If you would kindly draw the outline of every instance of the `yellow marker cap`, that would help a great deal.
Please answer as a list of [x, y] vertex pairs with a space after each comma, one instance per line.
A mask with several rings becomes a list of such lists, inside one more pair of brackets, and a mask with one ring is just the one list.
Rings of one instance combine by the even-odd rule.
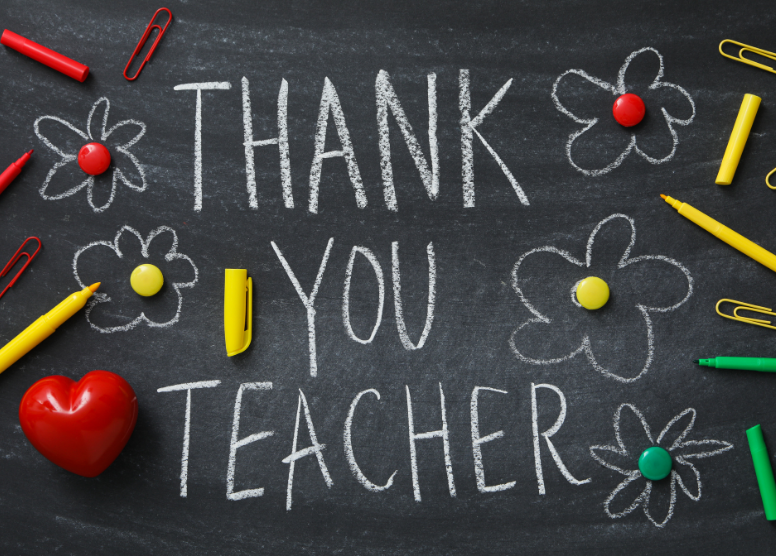
[[596, 310], [604, 306], [607, 302], [609, 298], [610, 292], [608, 285], [602, 279], [595, 277], [587, 277], [578, 284], [576, 290], [576, 296], [581, 306], [589, 310]]
[[144, 264], [135, 268], [132, 273], [130, 279], [132, 289], [139, 295], [147, 297], [152, 296], [159, 292], [163, 285], [164, 279], [160, 269], [154, 265], [150, 264]]
[[250, 344], [252, 337], [252, 279], [247, 277], [247, 269], [225, 269], [224, 310], [224, 330], [227, 355], [231, 357], [246, 350]]
[[719, 185], [729, 185], [732, 181], [752, 126], [760, 104], [761, 98], [751, 94], [745, 94], [728, 143], [724, 155], [715, 183]]

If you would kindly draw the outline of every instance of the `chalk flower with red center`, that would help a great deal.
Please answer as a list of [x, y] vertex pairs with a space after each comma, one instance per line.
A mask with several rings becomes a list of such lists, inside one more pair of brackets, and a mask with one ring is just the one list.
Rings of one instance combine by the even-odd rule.
[[[569, 135], [566, 145], [567, 158], [573, 167], [587, 176], [598, 176], [616, 169], [632, 151], [653, 165], [668, 162], [675, 154], [679, 140], [675, 126], [688, 126], [695, 118], [695, 105], [689, 93], [680, 86], [663, 80], [664, 70], [663, 57], [655, 48], [647, 47], [631, 53], [619, 70], [616, 83], [612, 84], [595, 77], [580, 69], [570, 69], [559, 76], [553, 86], [551, 96], [556, 108], [575, 122], [584, 126]], [[627, 93], [638, 95], [646, 106], [646, 118], [634, 127], [623, 127], [614, 120], [612, 110], [615, 100]]]
[[[84, 131], [64, 119], [54, 116], [42, 116], [34, 121], [34, 132], [45, 146], [59, 156], [47, 175], [39, 191], [45, 200], [59, 200], [74, 195], [86, 187], [88, 203], [95, 213], [103, 212], [113, 203], [119, 182], [136, 192], [143, 192], [147, 185], [143, 166], [129, 149], [144, 136], [146, 128], [144, 123], [134, 120], [123, 120], [108, 128], [110, 101], [104, 96], [95, 102], [88, 115]], [[77, 161], [80, 148], [91, 142], [98, 142], [108, 149], [111, 159], [110, 167], [101, 175], [87, 175]]]
[[[635, 221], [624, 214], [613, 214], [598, 223], [588, 238], [585, 257], [579, 260], [567, 251], [550, 246], [533, 249], [520, 256], [513, 269], [511, 285], [532, 316], [517, 327], [510, 339], [510, 348], [520, 361], [538, 365], [556, 364], [584, 354], [594, 369], [609, 378], [625, 383], [636, 381], [648, 371], [654, 358], [655, 338], [651, 314], [671, 312], [684, 304], [691, 297], [693, 280], [688, 269], [676, 260], [660, 255], [630, 256], [636, 237]], [[584, 309], [576, 299], [576, 289], [579, 282], [592, 275], [606, 281], [611, 293], [608, 302], [596, 311]]]
[[[604, 501], [604, 512], [612, 519], [622, 518], [640, 507], [651, 523], [662, 529], [672, 517], [677, 497], [677, 488], [693, 501], [699, 501], [702, 493], [701, 474], [693, 462], [721, 454], [733, 448], [732, 444], [725, 441], [708, 439], [698, 440], [688, 440], [696, 419], [696, 409], [687, 408], [668, 422], [655, 440], [645, 418], [635, 406], [626, 403], [619, 406], [614, 414], [613, 425], [615, 433], [616, 445], [596, 445], [590, 447], [590, 454], [599, 464], [625, 477]], [[644, 450], [657, 445], [666, 450], [671, 455], [672, 467], [669, 475], [658, 481], [650, 480], [643, 476], [639, 468], [639, 458]]]
[[[157, 227], [145, 239], [137, 230], [124, 225], [117, 233], [113, 241], [96, 241], [78, 249], [72, 263], [75, 278], [81, 288], [98, 281], [102, 284], [89, 302], [85, 312], [87, 320], [93, 329], [103, 333], [110, 333], [130, 330], [141, 324], [154, 328], [171, 326], [179, 321], [183, 303], [182, 290], [193, 287], [198, 282], [198, 269], [189, 256], [178, 252], [178, 238], [175, 230], [166, 226]], [[132, 271], [141, 264], [152, 264], [161, 270], [164, 281], [161, 290], [153, 296], [141, 297], [131, 287], [130, 278]]]

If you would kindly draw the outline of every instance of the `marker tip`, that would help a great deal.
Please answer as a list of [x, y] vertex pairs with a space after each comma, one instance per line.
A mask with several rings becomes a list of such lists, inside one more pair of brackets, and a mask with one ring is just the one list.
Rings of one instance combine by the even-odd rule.
[[698, 359], [692, 361], [695, 362], [693, 363], [699, 364], [699, 361], [701, 360], [696, 360]]
[[99, 282], [94, 284], [93, 284], [87, 288], [93, 293], [96, 292], [96, 291], [99, 287], [102, 284]]
[[27, 153], [28, 155], [32, 155], [34, 151], [34, 149], [32, 149], [28, 152]]
[[666, 195], [662, 194], [660, 194], [660, 197], [665, 200], [667, 197]]

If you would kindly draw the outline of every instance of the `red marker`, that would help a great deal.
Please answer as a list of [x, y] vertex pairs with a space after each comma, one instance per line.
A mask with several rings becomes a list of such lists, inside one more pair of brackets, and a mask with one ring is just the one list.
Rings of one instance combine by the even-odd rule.
[[0, 38], [0, 44], [10, 47], [27, 56], [80, 82], [84, 81], [90, 72], [88, 67], [41, 45], [12, 32], [6, 29]]
[[19, 159], [8, 167], [0, 176], [0, 192], [1, 194], [20, 173], [22, 169], [29, 160], [33, 150], [26, 153]]

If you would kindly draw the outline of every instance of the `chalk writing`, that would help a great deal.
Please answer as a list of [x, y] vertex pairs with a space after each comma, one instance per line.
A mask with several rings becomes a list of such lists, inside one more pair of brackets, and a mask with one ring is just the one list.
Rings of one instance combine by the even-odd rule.
[[230, 82], [204, 82], [202, 83], [195, 83], [179, 84], [174, 87], [174, 91], [191, 90], [196, 90], [197, 94], [196, 99], [195, 124], [195, 143], [194, 150], [195, 154], [194, 167], [194, 211], [199, 213], [202, 209], [202, 102], [202, 90], [228, 90], [232, 88]]
[[308, 340], [309, 356], [310, 376], [317, 376], [316, 332], [315, 327], [315, 311], [314, 304], [323, 275], [331, 250], [333, 244], [334, 238], [330, 238], [323, 256], [313, 287], [309, 296], [305, 294], [299, 282], [289, 264], [273, 240], [271, 244], [302, 302], [306, 309], [307, 320], [308, 324]]
[[388, 120], [388, 109], [392, 112], [400, 129], [430, 199], [436, 200], [439, 189], [439, 159], [437, 135], [437, 110], [436, 75], [432, 73], [427, 76], [428, 87], [429, 137], [429, 148], [431, 160], [431, 172], [415, 135], [391, 83], [389, 73], [380, 69], [375, 84], [380, 154], [385, 203], [389, 210], [398, 211], [395, 188], [394, 188]]
[[[567, 411], [565, 396], [559, 388], [550, 384], [540, 384], [536, 385], [532, 383], [531, 388], [532, 418], [532, 426], [535, 468], [539, 492], [543, 496], [546, 492], [541, 460], [539, 434], [544, 438], [553, 459], [560, 472], [568, 482], [574, 485], [581, 485], [589, 483], [591, 479], [578, 480], [571, 474], [561, 458], [550, 438], [559, 431], [565, 420]], [[535, 390], [540, 388], [549, 389], [557, 394], [560, 402], [560, 412], [553, 426], [540, 434], [538, 428], [538, 408]]]
[[378, 391], [374, 389], [368, 389], [358, 393], [351, 403], [345, 423], [343, 436], [345, 455], [349, 466], [355, 478], [368, 490], [374, 492], [378, 492], [386, 490], [392, 486], [397, 471], [393, 472], [384, 485], [380, 486], [375, 484], [366, 477], [361, 470], [356, 460], [352, 443], [352, 425], [356, 409], [360, 400], [365, 394], [371, 393], [380, 401], [380, 395]]
[[187, 497], [187, 487], [188, 467], [190, 440], [191, 400], [191, 389], [212, 388], [217, 387], [221, 381], [219, 380], [211, 380], [209, 381], [203, 381], [187, 383], [158, 388], [157, 393], [180, 391], [185, 390], [187, 393], [184, 426], [183, 447], [182, 451], [180, 481], [180, 496], [184, 498]]
[[447, 474], [448, 489], [451, 497], [456, 497], [456, 490], [454, 481], [450, 451], [450, 446], [448, 425], [447, 421], [444, 394], [441, 383], [439, 383], [442, 429], [421, 433], [415, 433], [414, 418], [410, 391], [408, 386], [405, 386], [407, 403], [409, 437], [413, 491], [416, 502], [421, 502], [421, 497], [418, 472], [416, 441], [437, 438], [442, 438], [446, 476]]
[[243, 394], [245, 390], [272, 390], [272, 382], [255, 382], [241, 384], [238, 390], [235, 402], [227, 474], [227, 488], [226, 497], [230, 500], [241, 500], [247, 498], [263, 496], [264, 488], [247, 489], [236, 492], [234, 490], [234, 479], [236, 463], [236, 453], [239, 448], [274, 435], [274, 431], [264, 431], [252, 434], [242, 439], [238, 440], [239, 436], [240, 414]]
[[[286, 511], [292, 510], [292, 502], [293, 480], [296, 461], [304, 457], [315, 455], [324, 480], [328, 488], [332, 488], [333, 482], [323, 457], [322, 451], [327, 446], [318, 442], [307, 401], [305, 396], [300, 388], [291, 454], [281, 461], [289, 465], [289, 471], [287, 488]], [[311, 442], [311, 446], [297, 451], [297, 445], [300, 420], [300, 416], [302, 405], [304, 408], [304, 413], [308, 431]]]
[[[345, 159], [350, 180], [354, 189], [357, 206], [361, 208], [367, 207], [367, 199], [349, 133], [340, 101], [335, 88], [327, 76], [324, 81], [315, 136], [314, 156], [310, 171], [309, 188], [309, 212], [318, 213], [318, 199], [323, 159], [341, 157]], [[329, 112], [331, 113], [342, 149], [333, 151], [324, 151]]]

